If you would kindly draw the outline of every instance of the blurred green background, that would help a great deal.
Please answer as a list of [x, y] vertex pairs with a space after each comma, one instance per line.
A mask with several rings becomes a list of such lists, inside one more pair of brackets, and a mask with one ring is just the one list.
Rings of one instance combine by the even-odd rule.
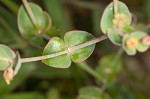
[[[80, 88], [87, 86], [95, 86], [100, 89], [104, 90], [112, 99], [150, 99], [150, 50], [144, 53], [139, 53], [135, 56], [128, 56], [124, 53], [121, 57], [117, 58], [117, 60], [113, 60], [115, 56], [119, 49], [118, 47], [112, 44], [109, 40], [105, 40], [105, 41], [98, 43], [94, 52], [84, 63], [73, 63], [70, 68], [66, 69], [60, 69], [52, 68], [43, 64], [40, 62], [27, 63], [23, 64], [19, 72], [9, 86], [7, 86], [3, 78], [3, 72], [0, 72], [0, 99], [75, 99], [79, 96], [79, 92]], [[52, 19], [52, 25], [51, 30], [49, 34], [50, 37], [58, 36], [63, 38], [64, 33], [70, 30], [83, 30], [88, 32], [97, 37], [102, 35], [100, 28], [100, 19], [104, 9], [112, 0], [27, 0], [33, 2], [41, 6], [43, 9], [49, 13]], [[41, 55], [44, 47], [40, 47], [32, 45], [20, 35], [17, 26], [17, 14], [19, 7], [22, 3], [21, 0], [0, 0], [0, 44], [4, 44], [9, 46], [15, 51], [19, 51], [22, 57], [28, 57], [37, 56]], [[133, 25], [137, 24], [136, 28], [144, 30], [150, 33], [150, 0], [121, 0], [128, 6], [133, 15]], [[104, 87], [99, 83], [98, 79], [95, 78], [83, 69], [84, 65], [91, 67], [99, 76], [102, 76], [107, 83]], [[113, 64], [112, 68], [109, 68], [113, 73], [102, 72], [108, 70], [108, 66], [112, 65]], [[104, 99], [102, 98], [92, 98], [95, 99]], [[114, 64], [113, 61], [117, 61]]]

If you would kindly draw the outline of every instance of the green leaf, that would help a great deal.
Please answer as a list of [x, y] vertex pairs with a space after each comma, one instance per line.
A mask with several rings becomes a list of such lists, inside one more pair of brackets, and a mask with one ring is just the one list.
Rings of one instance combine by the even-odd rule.
[[36, 37], [36, 40], [39, 40], [40, 37], [38, 37], [45, 33], [50, 29], [51, 25], [51, 19], [50, 17], [46, 12], [42, 11], [42, 10], [38, 5], [31, 3], [29, 3], [29, 5], [35, 18], [36, 22], [36, 24], [34, 25], [31, 20], [31, 19], [28, 14], [24, 6], [22, 5], [19, 10], [18, 15], [18, 27], [21, 34], [24, 38], [35, 44], [36, 44], [38, 43], [33, 40], [32, 42], [32, 39]]
[[[122, 84], [116, 83], [114, 84], [113, 84], [109, 86], [108, 86], [107, 90], [109, 93], [109, 94], [112, 98], [113, 99], [140, 99], [140, 98], [135, 98], [135, 94], [131, 91], [132, 88], [128, 86], [126, 85], [128, 84]], [[144, 99], [142, 97], [141, 99]]]
[[137, 46], [137, 50], [140, 52], [145, 52], [147, 49], [148, 51], [149, 45], [145, 45], [141, 43], [140, 42]]
[[45, 99], [60, 99], [60, 97], [59, 90], [54, 88], [50, 88], [47, 93], [46, 96], [47, 98]]
[[105, 56], [99, 61], [99, 64], [96, 69], [99, 74], [100, 75], [104, 78], [107, 83], [112, 83], [116, 81], [117, 72], [118, 74], [120, 70], [121, 70], [122, 62], [121, 58], [120, 57], [117, 61], [116, 59], [115, 56], [116, 58], [115, 54], [109, 54]]
[[17, 74], [21, 66], [21, 62], [20, 58], [21, 60], [19, 52], [16, 52], [16, 56], [13, 63], [13, 67], [15, 68], [14, 71], [14, 76]]
[[84, 87], [79, 90], [79, 92], [78, 99], [111, 99], [107, 94], [102, 92], [98, 87], [88, 86], [86, 87]]
[[113, 30], [115, 29], [108, 29], [107, 33], [108, 37], [111, 41], [113, 43], [117, 45], [121, 45], [122, 40], [121, 37], [117, 34], [118, 33]]
[[127, 33], [125, 36], [124, 34], [123, 41], [123, 45], [122, 43], [123, 47], [124, 51], [125, 50], [128, 55], [135, 55], [136, 53], [136, 49], [131, 49], [126, 47], [126, 43], [129, 37], [129, 35]]
[[147, 36], [148, 35], [144, 32], [140, 31], [134, 31], [136, 32], [132, 32], [131, 36], [139, 40]]
[[23, 92], [25, 93], [21, 93], [9, 94], [3, 96], [2, 99], [44, 99], [44, 96], [43, 96], [38, 93], [33, 92], [27, 93]]
[[[93, 39], [95, 37], [90, 34], [84, 31], [69, 31], [71, 32], [67, 32], [64, 37], [64, 40], [68, 48], [72, 48], [71, 47], [79, 45], [89, 41]], [[81, 62], [87, 59], [92, 53], [95, 47], [95, 44], [88, 46], [74, 51], [70, 53], [70, 54], [72, 61], [77, 62]]]
[[[134, 37], [140, 41], [141, 39], [147, 36], [148, 35], [144, 32], [140, 31], [135, 31], [137, 32], [134, 32], [130, 35], [133, 37]], [[145, 52], [149, 47], [149, 45], [145, 45], [140, 42], [139, 42], [136, 48], [139, 52]]]
[[[101, 23], [101, 29], [104, 34], [106, 34], [107, 30], [110, 28], [114, 28], [113, 22], [112, 22], [114, 18], [114, 4], [112, 3], [110, 3], [105, 9], [103, 14], [102, 17], [100, 25]], [[122, 13], [125, 14], [126, 18], [126, 22], [124, 23], [125, 27], [126, 25], [130, 25], [131, 21], [132, 17], [131, 19], [131, 14], [128, 8], [124, 3], [119, 1], [118, 4], [118, 13]]]
[[[66, 50], [66, 46], [64, 42], [61, 38], [55, 37], [51, 39], [48, 43], [44, 49], [43, 54], [44, 55], [52, 54], [55, 53]], [[42, 62], [52, 67], [61, 68], [68, 68], [71, 64], [71, 60], [69, 55], [67, 54], [63, 54], [65, 55], [61, 55], [56, 57], [43, 60]]]
[[10, 61], [14, 59], [15, 57], [15, 53], [8, 47], [4, 45], [0, 44], [0, 70], [5, 70], [9, 65], [10, 67], [10, 63], [7, 61]]

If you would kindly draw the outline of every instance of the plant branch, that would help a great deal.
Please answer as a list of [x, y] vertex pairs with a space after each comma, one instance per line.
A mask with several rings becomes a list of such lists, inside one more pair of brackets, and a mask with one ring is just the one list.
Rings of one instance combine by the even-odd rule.
[[30, 7], [28, 2], [26, 1], [28, 0], [22, 0], [25, 7], [30, 18], [32, 22], [36, 29], [37, 28], [38, 29], [37, 25], [37, 21]]
[[88, 42], [84, 43], [83, 44], [72, 47], [68, 50], [66, 50], [56, 53], [42, 56], [27, 58], [23, 58], [20, 60], [22, 64], [23, 63], [30, 62], [43, 60], [46, 59], [55, 57], [61, 55], [72, 52], [79, 49], [92, 45], [106, 39], [107, 37], [108, 36], [104, 35], [100, 37], [99, 37]]
[[119, 50], [110, 64], [110, 66], [114, 66], [123, 53], [124, 52], [123, 48], [120, 48]]
[[17, 14], [19, 8], [16, 2], [15, 4], [15, 1], [11, 0], [0, 0], [1, 4], [2, 3], [10, 9], [13, 13]]
[[90, 74], [98, 80], [102, 82], [104, 85], [104, 82], [101, 76], [95, 71], [91, 68], [90, 69], [90, 65], [89, 67], [86, 63], [78, 63], [78, 64], [80, 67], [81, 68]]
[[113, 0], [114, 4], [114, 13], [117, 14], [118, 12], [118, 0]]

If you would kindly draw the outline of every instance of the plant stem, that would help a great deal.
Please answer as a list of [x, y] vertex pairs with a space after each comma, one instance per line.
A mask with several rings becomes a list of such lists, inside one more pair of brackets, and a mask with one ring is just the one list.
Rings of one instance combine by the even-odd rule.
[[36, 29], [38, 29], [37, 22], [37, 21], [28, 3], [27, 0], [22, 0], [25, 7], [30, 18], [32, 22]]
[[119, 50], [113, 59], [111, 63], [110, 61], [110, 66], [114, 66], [119, 58], [120, 58], [124, 51], [123, 48], [120, 48]]
[[12, 0], [0, 0], [0, 2], [1, 2], [10, 9], [13, 13], [17, 14], [19, 8], [17, 4]]
[[11, 25], [7, 23], [9, 22], [6, 22], [4, 18], [2, 18], [1, 14], [0, 16], [0, 25], [4, 27], [4, 28], [7, 32], [8, 34], [12, 36], [15, 42], [17, 42], [20, 47], [20, 48], [25, 47], [27, 43], [22, 40], [19, 36], [20, 35], [17, 35], [15, 30], [10, 26]]
[[78, 63], [78, 64], [80, 67], [81, 68], [87, 72], [100, 81], [104, 84], [104, 82], [101, 76], [95, 71], [91, 68], [90, 69], [90, 65], [89, 67], [86, 63]]
[[117, 14], [118, 12], [118, 0], [113, 0], [114, 4], [114, 13]]
[[55, 57], [61, 55], [72, 52], [73, 51], [83, 48], [87, 46], [89, 46], [99, 42], [106, 39], [107, 37], [108, 36], [104, 35], [100, 37], [99, 37], [88, 42], [84, 43], [83, 44], [72, 47], [68, 50], [66, 50], [56, 53], [42, 56], [27, 58], [23, 58], [20, 60], [22, 64], [23, 63], [30, 62], [42, 60]]

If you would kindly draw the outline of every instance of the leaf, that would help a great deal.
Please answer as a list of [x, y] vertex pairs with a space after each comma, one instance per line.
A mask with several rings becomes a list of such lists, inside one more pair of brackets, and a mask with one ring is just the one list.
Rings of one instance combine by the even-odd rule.
[[147, 49], [148, 51], [149, 45], [145, 45], [141, 43], [140, 42], [137, 46], [137, 50], [140, 52], [145, 52]]
[[[41, 39], [40, 38], [39, 36], [40, 36], [45, 33], [50, 29], [51, 25], [51, 19], [50, 17], [46, 12], [42, 11], [42, 10], [38, 5], [31, 3], [29, 3], [29, 5], [36, 20], [36, 25], [33, 24], [24, 6], [22, 5], [19, 10], [18, 15], [18, 27], [20, 32], [23, 37], [36, 45], [37, 44], [36, 40], [37, 40]], [[42, 39], [41, 42], [44, 42]], [[35, 37], [37, 39], [35, 40]], [[32, 40], [33, 38], [34, 40]]]
[[121, 69], [122, 64], [122, 60], [119, 58], [117, 61], [116, 58], [115, 54], [109, 54], [103, 57], [102, 58], [99, 62], [98, 66], [97, 66], [96, 70], [100, 76], [101, 75], [103, 78], [108, 83], [112, 83], [116, 81], [117, 72], [118, 74]]
[[[106, 34], [107, 31], [110, 27], [111, 29], [114, 28], [114, 25], [112, 21], [113, 21], [114, 17], [114, 6], [113, 2], [109, 4], [105, 9], [101, 19], [100, 26], [101, 24], [101, 29], [104, 34]], [[118, 1], [118, 13], [122, 13], [125, 14], [126, 18], [126, 22], [124, 23], [125, 27], [126, 25], [130, 25], [131, 21], [132, 17], [131, 19], [131, 14], [127, 6], [122, 2]]]
[[[61, 68], [68, 68], [71, 64], [71, 60], [69, 55], [67, 54], [63, 54], [65, 55], [61, 55], [56, 57], [43, 60], [42, 62], [52, 67]], [[51, 39], [48, 43], [44, 49], [43, 54], [44, 55], [46, 55], [56, 53], [62, 51], [64, 51], [66, 48], [66, 46], [63, 40], [57, 37], [55, 37]]]
[[79, 90], [79, 94], [77, 99], [111, 99], [107, 94], [102, 92], [98, 87], [89, 86], [85, 86], [87, 87], [84, 87]]
[[46, 99], [60, 99], [60, 97], [59, 90], [54, 88], [50, 88], [47, 93], [46, 95]]
[[[71, 47], [72, 47], [82, 44], [91, 40], [95, 37], [90, 34], [84, 31], [79, 31], [75, 30], [77, 31], [71, 31], [66, 33], [64, 37], [64, 40], [67, 46], [67, 47], [71, 49]], [[73, 62], [81, 62], [87, 59], [92, 53], [95, 47], [95, 44], [88, 46], [74, 51], [69, 54], [70, 55]]]
[[14, 76], [17, 74], [21, 66], [21, 62], [20, 58], [21, 60], [19, 52], [16, 52], [16, 58], [14, 59], [13, 66], [15, 68], [14, 71]]
[[[109, 94], [112, 98], [113, 99], [143, 99], [143, 98], [138, 98], [140, 97], [136, 98], [135, 95], [136, 97], [135, 92], [132, 92], [131, 89], [133, 89], [126, 84], [122, 84], [116, 83], [115, 84], [111, 84], [113, 85], [108, 86], [107, 90], [109, 93]], [[147, 99], [145, 97], [144, 99]], [[138, 96], [140, 93], [139, 91], [139, 93]]]
[[111, 41], [113, 43], [116, 45], [121, 45], [122, 40], [121, 37], [116, 33], [118, 32], [116, 32], [112, 29], [108, 29], [107, 33], [108, 37]]
[[[139, 41], [143, 38], [147, 36], [148, 35], [144, 32], [140, 31], [136, 31], [132, 33], [131, 36], [137, 38]], [[145, 45], [140, 42], [139, 42], [136, 48], [139, 52], [145, 52], [149, 47], [149, 45]]]
[[8, 47], [4, 45], [0, 44], [0, 70], [4, 70], [10, 65], [10, 61], [14, 61], [13, 60], [15, 57], [15, 53]]
[[8, 94], [3, 96], [2, 99], [44, 99], [44, 96], [43, 96], [38, 93], [33, 92], [27, 93], [26, 92], [22, 93]]

